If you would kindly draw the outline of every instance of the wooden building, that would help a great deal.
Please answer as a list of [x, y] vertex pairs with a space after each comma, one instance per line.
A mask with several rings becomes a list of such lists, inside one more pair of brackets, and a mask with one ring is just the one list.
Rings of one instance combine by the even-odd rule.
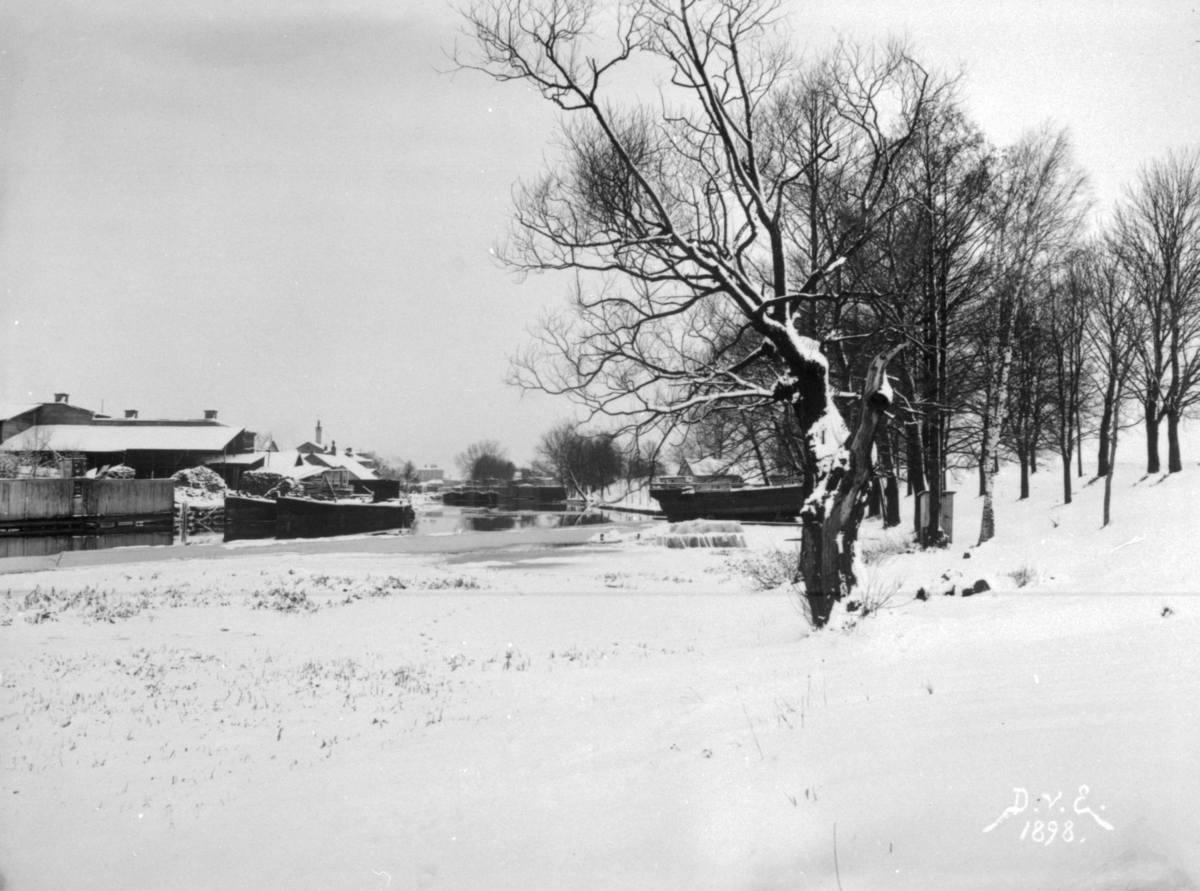
[[66, 394], [57, 394], [62, 398], [54, 403], [42, 403], [17, 412], [5, 407], [0, 451], [17, 454], [82, 457], [88, 471], [121, 464], [133, 468], [138, 478], [165, 478], [180, 470], [198, 466], [226, 456], [244, 453], [253, 450], [254, 432], [217, 422], [215, 411], [205, 411], [205, 418], [188, 420], [138, 419], [136, 411], [128, 411], [123, 419], [114, 419], [66, 404]]

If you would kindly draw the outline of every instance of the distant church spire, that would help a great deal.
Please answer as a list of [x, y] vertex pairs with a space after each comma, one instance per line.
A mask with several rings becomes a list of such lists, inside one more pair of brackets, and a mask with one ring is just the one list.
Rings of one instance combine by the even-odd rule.
[[318, 419], [315, 432], [315, 442], [318, 446], [322, 443], [322, 429], [321, 424], [319, 419]]

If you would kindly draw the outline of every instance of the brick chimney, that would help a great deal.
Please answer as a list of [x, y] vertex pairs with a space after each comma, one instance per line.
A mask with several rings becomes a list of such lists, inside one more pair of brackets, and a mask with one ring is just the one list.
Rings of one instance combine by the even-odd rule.
[[134, 409], [125, 409], [124, 415], [126, 419], [136, 419], [138, 416], [138, 410]]
[[204, 420], [216, 420], [218, 412], [217, 410], [213, 410], [204, 410]]
[[68, 403], [69, 399], [69, 394], [65, 393], [55, 393], [55, 403]]

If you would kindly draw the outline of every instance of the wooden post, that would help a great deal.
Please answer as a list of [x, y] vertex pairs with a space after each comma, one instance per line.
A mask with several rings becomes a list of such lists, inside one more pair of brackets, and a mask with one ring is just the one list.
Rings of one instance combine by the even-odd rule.
[[180, 510], [180, 518], [181, 544], [187, 545], [188, 541], [189, 511], [189, 506], [188, 502], [185, 498], [181, 503]]

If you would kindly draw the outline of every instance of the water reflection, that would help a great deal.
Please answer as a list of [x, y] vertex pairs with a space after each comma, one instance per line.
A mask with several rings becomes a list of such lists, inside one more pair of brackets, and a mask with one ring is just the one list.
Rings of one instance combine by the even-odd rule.
[[19, 557], [52, 556], [63, 552], [83, 550], [99, 550], [122, 547], [171, 545], [173, 541], [173, 533], [160, 531], [154, 532], [138, 531], [88, 535], [26, 536], [0, 537], [0, 558]]
[[530, 511], [516, 512], [476, 510], [447, 507], [440, 510], [418, 513], [412, 529], [414, 535], [427, 535], [472, 532], [489, 532], [539, 528], [545, 529], [610, 524], [615, 520], [602, 511], [554, 512], [536, 512]]

